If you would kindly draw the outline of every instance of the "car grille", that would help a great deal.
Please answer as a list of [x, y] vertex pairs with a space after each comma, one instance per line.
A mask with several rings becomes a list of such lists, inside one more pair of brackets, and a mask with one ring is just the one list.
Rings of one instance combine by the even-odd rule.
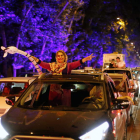
[[0, 109], [0, 114], [4, 114], [6, 110], [7, 109]]

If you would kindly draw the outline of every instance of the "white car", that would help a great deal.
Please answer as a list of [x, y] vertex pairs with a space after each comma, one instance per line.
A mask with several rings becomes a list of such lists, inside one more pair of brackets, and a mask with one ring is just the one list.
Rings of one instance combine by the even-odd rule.
[[11, 106], [7, 105], [5, 101], [6, 97], [9, 96], [13, 95], [16, 96], [16, 100], [27, 87], [27, 86], [31, 84], [36, 78], [37, 77], [8, 77], [6, 78], [1, 78], [0, 81], [0, 117], [5, 113], [6, 113]]
[[[0, 81], [0, 133], [1, 131], [0, 135], [0, 139], [1, 139], [8, 135], [8, 134], [3, 128], [1, 125], [1, 116], [5, 114], [10, 108], [11, 106], [7, 104], [6, 103], [5, 101], [7, 96], [12, 96], [12, 95], [16, 97], [16, 101], [18, 98], [24, 91], [27, 87], [28, 86], [37, 78], [35, 77], [8, 77], [6, 78], [1, 78]], [[10, 88], [9, 94], [7, 95], [5, 94], [4, 96], [3, 91], [3, 90], [7, 88], [6, 87]], [[7, 92], [8, 94], [8, 90], [6, 90]]]

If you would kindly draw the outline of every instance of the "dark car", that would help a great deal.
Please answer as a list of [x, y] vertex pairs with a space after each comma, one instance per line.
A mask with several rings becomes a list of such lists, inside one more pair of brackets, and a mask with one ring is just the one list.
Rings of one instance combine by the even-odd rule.
[[[6, 114], [2, 116], [1, 121], [2, 125], [7, 132], [12, 136], [17, 135], [34, 136], [42, 136], [42, 138], [46, 137], [46, 140], [52, 140], [50, 139], [58, 140], [58, 136], [60, 140], [70, 139], [79, 140], [111, 140], [116, 139], [120, 140], [127, 139], [127, 114], [126, 110], [130, 104], [128, 100], [121, 99], [117, 99], [114, 97], [114, 93], [111, 82], [110, 77], [105, 74], [92, 74], [86, 75], [68, 75], [56, 76], [48, 75], [41, 78], [36, 79], [19, 98]], [[7, 104], [14, 104], [14, 98], [7, 97]]]

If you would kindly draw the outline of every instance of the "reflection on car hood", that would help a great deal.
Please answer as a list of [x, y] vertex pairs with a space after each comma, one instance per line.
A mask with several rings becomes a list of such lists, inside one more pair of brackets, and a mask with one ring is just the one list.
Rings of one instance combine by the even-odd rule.
[[4, 127], [9, 133], [25, 135], [30, 135], [31, 133], [36, 135], [55, 136], [62, 136], [76, 138], [93, 129], [106, 121], [110, 121], [106, 110], [98, 111], [86, 111], [88, 112], [80, 111], [63, 111], [41, 110], [32, 110], [22, 109], [13, 107], [3, 116], [2, 117], [2, 123]]

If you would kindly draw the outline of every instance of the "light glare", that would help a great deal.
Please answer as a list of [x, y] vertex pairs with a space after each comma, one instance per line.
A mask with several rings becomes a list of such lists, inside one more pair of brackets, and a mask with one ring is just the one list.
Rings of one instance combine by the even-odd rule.
[[1, 121], [1, 117], [0, 119], [0, 139], [1, 139], [5, 138], [8, 134], [2, 126]]
[[94, 129], [79, 137], [81, 140], [92, 140], [97, 139], [95, 140], [100, 140], [107, 134], [105, 134], [109, 126], [108, 122], [104, 122], [104, 123]]

